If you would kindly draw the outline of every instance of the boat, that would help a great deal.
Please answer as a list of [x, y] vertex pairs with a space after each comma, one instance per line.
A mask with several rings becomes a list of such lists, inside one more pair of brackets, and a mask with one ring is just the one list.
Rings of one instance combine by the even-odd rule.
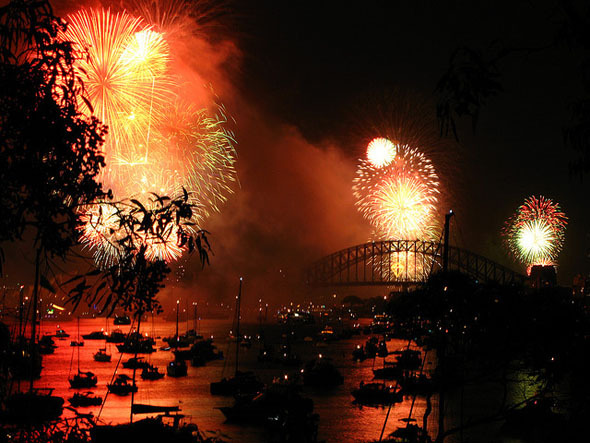
[[98, 406], [102, 404], [102, 397], [96, 396], [91, 392], [89, 391], [87, 392], [81, 392], [83, 393], [76, 392], [69, 400], [70, 404], [74, 407], [79, 407]]
[[97, 378], [95, 374], [89, 371], [85, 372], [81, 372], [78, 368], [78, 373], [72, 377], [68, 379], [70, 386], [75, 389], [88, 388], [95, 387], [97, 384]]
[[210, 391], [212, 395], [225, 395], [229, 396], [242, 395], [253, 395], [259, 393], [264, 387], [264, 385], [254, 373], [250, 371], [237, 371], [233, 377], [227, 378], [223, 378], [222, 380], [210, 383]]
[[426, 431], [422, 428], [415, 424], [408, 423], [405, 427], [399, 428], [390, 434], [384, 439], [378, 441], [384, 443], [432, 443], [432, 440]]
[[131, 384], [129, 383], [132, 379], [128, 376], [124, 374], [119, 374], [112, 384], [107, 384], [108, 391], [114, 394], [122, 396], [127, 395], [133, 392], [137, 392], [138, 389], [135, 383]]
[[264, 426], [277, 435], [285, 435], [285, 430], [289, 431], [289, 441], [306, 442], [316, 441], [319, 416], [313, 413], [313, 401], [300, 395], [296, 387], [290, 384], [277, 384], [273, 383], [262, 392], [252, 398], [247, 396], [237, 398], [233, 406], [219, 408], [226, 418], [228, 422]]
[[157, 380], [162, 378], [166, 375], [162, 372], [159, 372], [158, 367], [155, 366], [150, 364], [146, 367], [144, 367], [141, 373], [141, 378], [145, 380]]
[[111, 354], [107, 354], [106, 349], [107, 348], [100, 348], [94, 355], [93, 357], [95, 361], [100, 362], [110, 362], [111, 360]]
[[405, 395], [425, 395], [431, 393], [435, 387], [433, 379], [424, 374], [409, 373], [411, 374], [405, 374], [403, 377], [399, 378], [399, 383]]
[[59, 328], [59, 326], [58, 326], [55, 334], [54, 335], [55, 337], [60, 338], [66, 338], [70, 336], [64, 329]]
[[13, 394], [7, 397], [4, 402], [4, 409], [1, 413], [0, 422], [13, 423], [19, 422], [36, 423], [57, 419], [62, 414], [63, 410], [64, 399], [53, 395], [53, 388], [34, 388], [29, 392], [21, 392]]
[[405, 370], [416, 370], [420, 368], [422, 364], [421, 352], [418, 350], [408, 349], [404, 349], [406, 350], [393, 352], [397, 355], [396, 360], [397, 366]]
[[106, 336], [106, 341], [110, 343], [122, 343], [124, 342], [126, 338], [126, 334], [125, 334], [120, 330], [122, 329], [117, 329], [112, 332]]
[[381, 340], [378, 344], [377, 351], [377, 356], [384, 358], [388, 356], [390, 354], [389, 353], [386, 342], [385, 340]]
[[135, 414], [160, 413], [164, 413], [168, 414], [171, 412], [176, 412], [180, 411], [179, 406], [162, 406], [146, 404], [136, 403], [132, 405], [132, 413]]
[[104, 331], [100, 330], [102, 331], [94, 331], [88, 334], [84, 334], [83, 333], [82, 338], [86, 340], [106, 340], [107, 336]]
[[329, 341], [333, 340], [337, 337], [336, 336], [332, 327], [328, 325], [327, 325], [320, 331], [319, 335], [319, 339], [325, 341]]
[[236, 299], [236, 308], [235, 312], [236, 328], [235, 343], [236, 347], [235, 356], [235, 372], [233, 376], [224, 378], [222, 380], [210, 383], [210, 391], [212, 395], [222, 395], [255, 394], [263, 388], [264, 384], [250, 371], [246, 372], [239, 371], [240, 331], [240, 310], [242, 283], [243, 280], [240, 276], [238, 295]]
[[19, 336], [16, 341], [10, 343], [7, 357], [6, 355], [7, 366], [13, 379], [18, 380], [25, 380], [36, 379], [40, 377], [42, 369], [42, 353], [40, 352], [39, 345], [31, 342], [23, 336]]
[[191, 347], [190, 352], [190, 357], [192, 366], [203, 366], [206, 362], [216, 360], [223, 359], [223, 352], [219, 351], [213, 343], [213, 339], [207, 339], [195, 342]]
[[303, 375], [303, 381], [305, 386], [321, 387], [331, 388], [343, 384], [344, 379], [338, 370], [329, 360], [320, 354], [317, 359], [313, 359], [307, 363], [302, 371]]
[[136, 337], [129, 337], [122, 343], [116, 345], [119, 352], [124, 353], [130, 353], [134, 354], [141, 353], [152, 353], [157, 350], [153, 347], [154, 342], [152, 338]]
[[131, 320], [129, 316], [128, 315], [124, 315], [120, 316], [119, 315], [115, 315], [113, 323], [115, 324], [113, 325], [129, 325], [131, 324]]
[[77, 339], [70, 342], [70, 346], [84, 346], [84, 342], [81, 340], [80, 339], [79, 326], [79, 322], [80, 318], [78, 316], [77, 324], [78, 322], [77, 329]]
[[379, 350], [379, 341], [378, 337], [371, 337], [365, 342], [364, 349], [366, 357], [367, 358], [374, 358], [377, 354]]
[[184, 335], [175, 335], [170, 337], [165, 337], [161, 340], [167, 343], [170, 348], [176, 348], [189, 347], [194, 341], [194, 337], [188, 337]]
[[364, 346], [362, 345], [357, 345], [355, 349], [353, 350], [352, 355], [352, 359], [355, 361], [360, 361], [360, 362], [364, 361], [367, 357], [365, 353]]
[[187, 375], [187, 363], [183, 360], [178, 360], [176, 359], [168, 363], [167, 370], [167, 375], [171, 377], [181, 377]]
[[51, 335], [44, 335], [39, 341], [39, 353], [45, 355], [54, 353], [57, 347]]
[[[89, 388], [93, 387], [97, 385], [97, 378], [95, 374], [89, 371], [84, 372], [80, 370], [80, 351], [79, 349], [80, 345], [73, 345], [73, 341], [70, 346], [77, 346], [77, 373], [68, 379], [70, 386], [75, 389], [85, 388]], [[79, 336], [79, 317], [78, 319], [78, 338]]]
[[351, 391], [356, 403], [363, 405], [389, 405], [393, 403], [400, 402], [403, 400], [403, 394], [392, 385], [387, 385], [384, 383], [365, 383], [361, 381], [359, 388]]
[[126, 361], [122, 363], [123, 367], [129, 369], [143, 369], [148, 367], [149, 363], [144, 360], [143, 361], [143, 357], [131, 357]]
[[[181, 424], [182, 414], [167, 414], [150, 417], [130, 423], [115, 425], [96, 425], [90, 431], [92, 443], [122, 443], [137, 442], [154, 443], [167, 442], [174, 443], [194, 443], [198, 442], [215, 441], [202, 436], [198, 428], [195, 424]], [[168, 424], [166, 420], [173, 422]]]
[[403, 376], [403, 370], [398, 365], [394, 364], [390, 364], [383, 367], [384, 368], [373, 369], [374, 378], [384, 380], [394, 380], [398, 378]]

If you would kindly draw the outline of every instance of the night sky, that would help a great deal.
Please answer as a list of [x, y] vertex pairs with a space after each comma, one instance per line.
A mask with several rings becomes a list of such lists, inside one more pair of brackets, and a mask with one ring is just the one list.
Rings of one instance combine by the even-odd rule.
[[[573, 274], [590, 272], [588, 257], [590, 212], [587, 205], [588, 179], [570, 175], [569, 164], [577, 155], [563, 146], [562, 128], [569, 118], [568, 103], [582, 92], [578, 54], [554, 43], [559, 15], [553, 2], [504, 1], [496, 2], [331, 2], [238, 1], [224, 5], [219, 26], [201, 29], [203, 43], [192, 52], [202, 80], [210, 81], [236, 122], [239, 186], [222, 211], [209, 221], [213, 251], [212, 265], [201, 272], [195, 258], [182, 284], [187, 292], [225, 299], [235, 293], [238, 275], [245, 276], [252, 299], [306, 299], [307, 291], [301, 284], [301, 269], [322, 256], [369, 240], [371, 228], [355, 209], [351, 186], [358, 163], [370, 139], [379, 135], [379, 129], [398, 123], [412, 132], [432, 160], [443, 183], [441, 214], [452, 208], [456, 212], [451, 235], [452, 243], [523, 272], [525, 268], [511, 261], [501, 241], [501, 227], [528, 195], [542, 195], [559, 202], [569, 219], [564, 248], [559, 258], [559, 282], [571, 286]], [[510, 46], [545, 49], [524, 51], [500, 63], [504, 91], [484, 105], [475, 133], [468, 119], [462, 120], [459, 129], [460, 142], [439, 136], [435, 112], [437, 83], [446, 70], [452, 50], [463, 45], [482, 49], [499, 40]], [[57, 12], [69, 11], [73, 4], [64, 4]]]
[[[240, 212], [249, 222], [262, 217], [265, 221], [244, 226], [238, 216], [232, 230], [241, 231], [239, 243], [270, 269], [282, 262], [289, 269], [321, 256], [369, 239], [370, 228], [355, 212], [349, 188], [358, 159], [363, 155], [366, 144], [383, 127], [384, 111], [407, 124], [426, 128], [421, 148], [433, 158], [444, 186], [442, 201], [456, 212], [452, 230], [452, 243], [522, 271], [522, 267], [511, 261], [501, 240], [501, 227], [528, 195], [542, 195], [559, 202], [570, 219], [564, 249], [559, 258], [559, 281], [568, 286], [577, 272], [588, 273], [588, 210], [585, 204], [589, 181], [571, 175], [569, 165], [577, 154], [564, 147], [562, 129], [570, 117], [567, 106], [582, 91], [577, 54], [554, 43], [559, 15], [551, 1], [541, 7], [525, 2], [498, 2], [491, 5], [467, 2], [369, 2], [350, 6], [341, 2], [257, 2], [236, 6], [237, 40], [242, 59], [235, 83], [240, 100], [237, 112], [242, 188], [228, 206], [228, 213]], [[464, 45], [484, 49], [499, 40], [505, 45], [527, 49], [500, 63], [504, 91], [484, 105], [475, 133], [468, 118], [460, 122], [458, 143], [451, 137], [440, 139], [436, 122], [436, 84], [447, 68], [452, 50]], [[271, 137], [260, 138], [262, 125]], [[228, 224], [227, 213], [222, 213], [224, 229]]]

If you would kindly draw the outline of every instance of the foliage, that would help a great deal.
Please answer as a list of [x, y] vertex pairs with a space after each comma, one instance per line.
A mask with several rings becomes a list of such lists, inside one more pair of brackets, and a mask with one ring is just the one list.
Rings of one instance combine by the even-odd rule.
[[590, 7], [587, 2], [577, 2], [570, 0], [558, 0], [549, 6], [545, 15], [550, 18], [545, 27], [555, 29], [550, 43], [540, 42], [540, 47], [524, 48], [516, 46], [504, 46], [496, 42], [485, 49], [461, 47], [452, 54], [447, 72], [440, 79], [436, 89], [438, 96], [437, 113], [441, 134], [448, 135], [449, 129], [458, 140], [457, 120], [464, 116], [470, 117], [474, 130], [477, 124], [480, 111], [486, 104], [488, 99], [502, 91], [500, 61], [508, 56], [519, 56], [520, 63], [526, 63], [528, 55], [534, 52], [543, 53], [550, 49], [566, 48], [575, 56], [579, 56], [578, 72], [572, 74], [572, 79], [577, 74], [585, 91], [568, 105], [571, 117], [570, 122], [563, 127], [564, 143], [578, 153], [579, 157], [570, 165], [572, 172], [579, 174], [590, 173], [590, 97], [588, 93], [590, 85]]
[[[585, 377], [577, 377], [586, 347], [583, 330], [589, 326], [583, 306], [572, 298], [569, 291], [558, 288], [545, 288], [535, 291], [514, 287], [488, 286], [474, 283], [468, 276], [456, 273], [432, 275], [425, 287], [410, 294], [402, 294], [392, 300], [388, 309], [397, 321], [412, 329], [414, 336], [423, 338], [426, 344], [445, 355], [444, 371], [437, 365], [438, 385], [447, 390], [471, 384], [496, 383], [504, 397], [497, 411], [489, 417], [478, 418], [478, 423], [502, 419], [523, 404], [511, 402], [506, 394], [510, 383], [526, 380], [537, 388], [525, 401], [554, 395], [557, 388], [563, 390], [563, 381], [574, 382], [568, 398], [562, 396], [563, 406], [579, 412], [584, 405], [576, 399], [584, 385]], [[453, 428], [446, 431], [445, 436], [457, 430]]]
[[498, 56], [488, 60], [482, 52], [467, 47], [463, 47], [456, 50], [451, 56], [448, 70], [437, 83], [436, 91], [439, 95], [439, 100], [437, 106], [437, 115], [439, 122], [441, 134], [448, 135], [450, 129], [458, 141], [458, 135], [456, 124], [456, 119], [465, 116], [470, 117], [474, 131], [478, 121], [480, 109], [486, 104], [487, 99], [501, 91], [502, 89], [499, 79], [500, 75], [497, 65]]
[[[150, 260], [147, 254], [148, 245], [146, 239], [164, 244], [175, 241], [179, 247], [186, 248], [189, 254], [197, 250], [202, 266], [209, 262], [210, 246], [207, 237], [207, 232], [203, 230], [193, 230], [192, 218], [195, 204], [190, 203], [189, 193], [184, 190], [183, 195], [173, 198], [154, 195], [149, 209], [136, 200], [131, 200], [113, 203], [117, 220], [117, 230], [124, 233], [115, 240], [119, 258], [113, 264], [102, 270], [92, 270], [83, 275], [79, 275], [69, 280], [67, 284], [75, 285], [69, 291], [70, 300], [74, 305], [74, 310], [83, 299], [90, 305], [99, 306], [102, 312], [107, 312], [110, 316], [117, 306], [140, 315], [145, 312], [161, 312], [161, 306], [156, 297], [170, 269], [167, 263], [161, 259]], [[172, 237], [168, 235], [171, 229], [175, 229], [176, 235]]]
[[98, 120], [85, 118], [78, 110], [78, 98], [84, 89], [73, 68], [74, 56], [71, 45], [58, 39], [58, 31], [65, 29], [65, 22], [54, 15], [48, 1], [16, 0], [0, 9], [0, 83], [3, 91], [0, 98], [0, 205], [2, 212], [0, 219], [0, 243], [22, 239], [28, 229], [34, 230], [34, 246], [50, 255], [63, 258], [76, 241], [80, 205], [85, 204], [105, 195], [96, 178], [104, 162], [101, 148], [106, 129]]

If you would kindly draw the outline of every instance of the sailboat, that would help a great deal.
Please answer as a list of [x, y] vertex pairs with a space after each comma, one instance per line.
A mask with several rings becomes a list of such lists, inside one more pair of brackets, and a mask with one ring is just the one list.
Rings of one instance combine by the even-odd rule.
[[93, 357], [95, 361], [100, 362], [110, 362], [111, 360], [111, 354], [107, 354], [106, 348], [99, 348], [98, 352], [95, 353]]
[[224, 378], [217, 382], [210, 383], [210, 391], [212, 395], [218, 395], [255, 394], [259, 392], [263, 389], [264, 385], [253, 372], [249, 371], [243, 372], [238, 370], [240, 341], [240, 309], [242, 285], [243, 278], [240, 277], [238, 296], [236, 302], [236, 365], [234, 377], [229, 378]]
[[18, 379], [28, 377], [30, 382], [28, 392], [17, 392], [7, 396], [4, 401], [4, 406], [0, 422], [18, 422], [37, 423], [57, 418], [63, 413], [64, 398], [53, 395], [53, 388], [33, 388], [34, 380], [40, 375], [42, 368], [42, 357], [39, 351], [36, 339], [38, 293], [39, 289], [39, 269], [41, 250], [37, 250], [35, 283], [31, 303], [32, 308], [31, 335], [29, 342], [25, 338], [25, 331], [26, 327], [23, 323], [23, 286], [20, 290], [20, 314], [19, 329], [16, 344], [13, 344], [14, 349], [9, 357], [11, 369]]
[[177, 299], [176, 312], [176, 331], [174, 336], [168, 337], [164, 337], [162, 340], [168, 344], [170, 348], [176, 348], [174, 349], [190, 346], [194, 341], [194, 337], [189, 337], [188, 332], [183, 335], [179, 335], [179, 305], [180, 301]]
[[[75, 345], [78, 347], [77, 354], [77, 373], [68, 379], [70, 386], [75, 389], [85, 388], [85, 389], [97, 386], [97, 378], [95, 374], [89, 371], [83, 373], [80, 369], [79, 352], [79, 345]], [[78, 319], [78, 338], [79, 336], [79, 317]]]
[[70, 346], [84, 346], [84, 341], [80, 340], [79, 327], [79, 323], [80, 319], [78, 316], [77, 325], [77, 340], [73, 340], [70, 342]]

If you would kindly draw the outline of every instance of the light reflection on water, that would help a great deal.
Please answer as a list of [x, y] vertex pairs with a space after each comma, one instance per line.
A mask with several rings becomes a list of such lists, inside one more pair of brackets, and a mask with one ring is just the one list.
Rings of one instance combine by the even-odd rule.
[[[204, 367], [189, 367], [188, 377], [174, 378], [167, 377], [154, 381], [143, 381], [137, 373], [138, 392], [135, 396], [135, 402], [162, 405], [180, 405], [182, 413], [187, 415], [203, 431], [211, 431], [234, 441], [251, 442], [265, 441], [265, 432], [262, 428], [226, 424], [223, 414], [216, 408], [233, 404], [232, 398], [209, 395], [209, 383], [233, 373], [235, 347], [227, 335], [232, 326], [230, 320], [203, 320], [200, 324], [200, 332], [206, 337], [213, 334], [215, 344], [225, 355], [227, 359], [210, 362]], [[292, 342], [292, 348], [305, 362], [319, 354], [331, 358], [344, 377], [344, 385], [328, 391], [304, 388], [304, 395], [313, 399], [315, 412], [319, 414], [319, 439], [331, 442], [360, 442], [379, 438], [386, 414], [387, 408], [358, 407], [353, 404], [350, 391], [357, 387], [361, 379], [368, 383], [372, 378], [373, 360], [369, 359], [361, 363], [352, 361], [351, 354], [357, 344], [363, 344], [369, 337], [362, 335], [345, 340], [331, 342], [326, 346], [318, 347], [312, 342], [304, 342], [301, 336]], [[76, 319], [58, 324], [71, 335], [65, 339], [54, 339], [58, 347], [53, 354], [44, 356], [42, 377], [34, 383], [36, 387], [54, 387], [54, 394], [68, 399], [76, 391], [69, 388], [68, 375], [78, 370], [78, 350], [80, 370], [94, 372], [98, 378], [98, 386], [92, 390], [104, 398], [120, 354], [114, 344], [107, 344], [107, 351], [112, 354], [112, 362], [102, 363], [93, 361], [93, 354], [106, 343], [101, 340], [86, 340], [83, 347], [70, 347], [70, 340], [76, 340], [77, 332]], [[285, 367], [275, 363], [258, 363], [257, 358], [260, 344], [254, 340], [251, 349], [240, 349], [240, 370], [253, 370], [268, 384], [277, 376], [282, 376], [286, 373], [295, 373], [298, 369]], [[118, 423], [129, 421], [131, 396], [121, 397], [110, 394], [99, 418], [105, 422]], [[392, 407], [384, 436], [396, 429], [408, 415], [412, 401], [409, 397]], [[143, 331], [157, 337], [173, 336], [176, 323], [155, 320], [153, 324], [148, 321]], [[165, 372], [166, 364], [174, 357], [169, 351], [158, 351], [144, 358]], [[80, 335], [106, 328], [105, 319], [80, 319]], [[413, 417], [421, 419], [425, 406], [424, 398], [418, 397], [415, 403]], [[402, 349], [407, 343], [398, 339], [388, 342], [389, 351]], [[44, 322], [42, 326], [42, 334], [54, 333], [58, 323]], [[245, 325], [244, 331], [254, 334], [258, 329], [257, 325]], [[81, 408], [97, 416], [100, 407]], [[117, 372], [132, 375], [132, 370], [123, 368], [121, 364]], [[123, 354], [122, 362], [129, 358], [132, 354]], [[165, 344], [158, 338], [156, 348]], [[127, 332], [129, 326], [121, 326], [122, 331]], [[432, 413], [431, 424], [436, 419]], [[110, 323], [109, 330], [115, 329]]]

